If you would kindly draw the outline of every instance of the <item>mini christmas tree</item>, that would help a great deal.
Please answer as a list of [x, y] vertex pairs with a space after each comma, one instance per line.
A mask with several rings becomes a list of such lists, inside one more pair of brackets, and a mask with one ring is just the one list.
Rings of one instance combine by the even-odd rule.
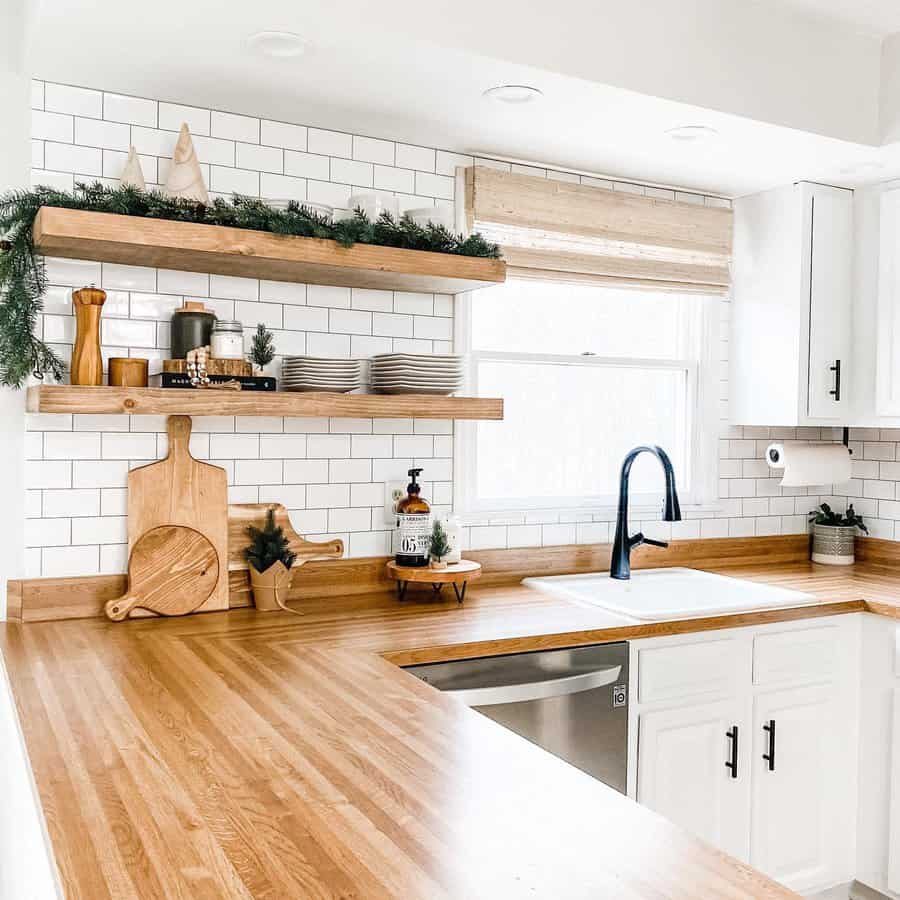
[[263, 323], [258, 323], [255, 333], [252, 340], [250, 355], [250, 361], [260, 369], [272, 362], [275, 356], [275, 349], [272, 331], [271, 333]]
[[290, 569], [297, 555], [289, 549], [289, 540], [284, 536], [283, 529], [275, 524], [274, 517], [274, 509], [268, 508], [266, 516], [266, 521], [262, 530], [252, 525], [248, 526], [247, 532], [252, 542], [245, 550], [245, 557], [248, 563], [259, 572], [265, 572], [270, 566], [279, 561], [283, 563], [286, 568]]
[[436, 519], [434, 522], [430, 539], [430, 555], [436, 562], [440, 563], [445, 556], [448, 555], [451, 549], [447, 533], [440, 520]]

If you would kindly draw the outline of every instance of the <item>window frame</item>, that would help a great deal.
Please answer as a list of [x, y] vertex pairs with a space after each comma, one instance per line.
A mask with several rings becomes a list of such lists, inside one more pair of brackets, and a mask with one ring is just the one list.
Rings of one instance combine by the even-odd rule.
[[[468, 292], [457, 295], [454, 323], [454, 344], [458, 353], [466, 354], [466, 393], [478, 397], [478, 364], [482, 361], [515, 361], [554, 364], [651, 368], [684, 371], [686, 375], [686, 408], [690, 409], [687, 439], [691, 489], [680, 493], [682, 509], [696, 511], [711, 511], [718, 508], [719, 370], [719, 341], [714, 329], [718, 327], [722, 297], [710, 294], [699, 316], [697, 341], [700, 351], [696, 359], [668, 359], [569, 355], [496, 351], [473, 351], [472, 346], [472, 309], [474, 294]], [[591, 514], [596, 517], [611, 518], [615, 512], [618, 496], [556, 497], [531, 497], [495, 504], [479, 501], [474, 495], [476, 480], [476, 443], [477, 421], [457, 421], [454, 433], [454, 467], [453, 496], [454, 512], [468, 520], [480, 521], [533, 514]], [[661, 484], [660, 493], [630, 495], [631, 511], [634, 518], [646, 513], [655, 517], [664, 498]]]

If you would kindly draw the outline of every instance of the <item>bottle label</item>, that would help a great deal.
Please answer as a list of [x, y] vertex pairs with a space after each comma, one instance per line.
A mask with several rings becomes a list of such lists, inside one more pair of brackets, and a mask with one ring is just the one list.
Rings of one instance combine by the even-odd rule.
[[424, 558], [428, 555], [430, 540], [430, 516], [421, 514], [398, 514], [399, 538], [398, 553], [407, 556], [419, 556]]

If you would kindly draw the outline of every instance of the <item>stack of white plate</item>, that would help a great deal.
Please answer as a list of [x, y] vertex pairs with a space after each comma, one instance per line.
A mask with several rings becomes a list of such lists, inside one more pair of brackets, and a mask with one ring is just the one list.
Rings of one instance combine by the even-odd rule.
[[284, 389], [290, 391], [312, 391], [346, 393], [362, 387], [363, 378], [362, 360], [320, 358], [308, 356], [285, 356], [282, 361], [282, 375], [281, 384]]
[[449, 395], [462, 388], [464, 376], [464, 362], [462, 357], [454, 355], [429, 355], [405, 353], [390, 353], [377, 355], [371, 358], [369, 366], [370, 383], [375, 393], [390, 394], [403, 394], [407, 393]]

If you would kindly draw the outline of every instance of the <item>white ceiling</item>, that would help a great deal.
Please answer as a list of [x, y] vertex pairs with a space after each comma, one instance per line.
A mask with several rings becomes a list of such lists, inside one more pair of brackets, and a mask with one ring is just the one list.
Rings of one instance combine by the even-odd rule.
[[798, 8], [814, 15], [857, 28], [861, 28], [883, 37], [900, 31], [900, 4], [895, 0], [780, 0], [788, 5]]
[[[339, 6], [322, 0], [255, 0], [254, 4], [209, 4], [191, 0], [163, 0], [124, 7], [116, 0], [96, 0], [89, 5], [40, 0], [31, 45], [35, 77], [390, 138], [467, 153], [492, 155], [733, 195], [802, 179], [848, 184], [900, 176], [900, 151], [877, 147], [880, 39], [811, 19], [806, 11], [775, 12], [775, 7], [745, 0], [649, 0], [629, 5], [611, 0], [558, 0], [551, 6], [525, 6], [512, 0], [433, 0], [428, 5], [405, 0], [377, 6], [365, 0], [344, 0]], [[299, 60], [271, 60], [252, 55], [245, 38], [262, 28], [297, 31], [313, 43], [311, 52]], [[541, 104], [509, 108], [482, 98], [482, 90], [500, 83], [533, 83], [545, 92]], [[721, 137], [706, 146], [684, 146], [665, 138], [664, 130], [689, 123], [716, 127]], [[836, 14], [849, 0], [791, 0], [792, 4]], [[886, 23], [889, 4], [871, 0], [862, 4], [868, 16]], [[862, 162], [883, 166], [850, 176], [846, 167]], [[88, 53], [91, 35], [102, 35], [102, 41]]]

